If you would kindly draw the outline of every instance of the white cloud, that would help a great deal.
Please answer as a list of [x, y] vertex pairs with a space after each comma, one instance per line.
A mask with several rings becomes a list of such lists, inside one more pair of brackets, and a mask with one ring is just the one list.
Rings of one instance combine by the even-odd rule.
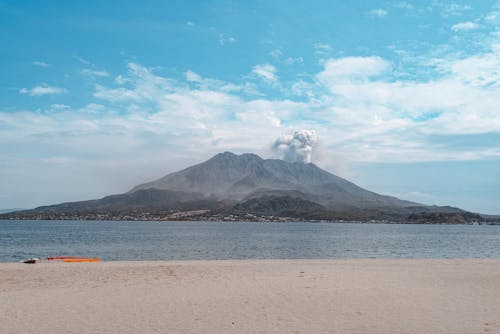
[[[244, 100], [239, 96], [243, 86], [205, 78], [191, 71], [186, 72], [186, 80], [195, 84], [196, 88], [189, 88], [180, 82], [154, 74], [150, 69], [134, 63], [128, 64], [128, 73], [124, 75], [127, 87], [96, 86], [94, 96], [113, 104], [119, 102], [121, 113], [109, 106], [92, 103], [76, 113], [67, 107], [52, 107], [52, 114], [40, 115], [25, 113], [26, 117], [3, 115], [1, 120], [13, 130], [11, 139], [19, 138], [21, 132], [26, 132], [24, 138], [37, 137], [55, 144], [58, 137], [66, 147], [74, 147], [76, 151], [84, 140], [97, 146], [93, 151], [112, 150], [109, 144], [119, 145], [124, 152], [133, 152], [143, 145], [151, 145], [144, 154], [161, 148], [165, 140], [186, 152], [207, 155], [221, 150], [254, 151], [256, 147], [266, 147], [275, 136], [290, 129], [305, 128], [315, 129], [327, 147], [334, 147], [336, 152], [350, 161], [413, 161], [481, 158], [500, 155], [500, 149], [489, 147], [482, 149], [448, 148], [428, 142], [429, 136], [470, 135], [500, 132], [500, 120], [497, 116], [500, 59], [498, 50], [459, 59], [442, 60], [433, 64], [438, 70], [434, 80], [420, 81], [397, 80], [392, 77], [392, 64], [381, 57], [346, 57], [329, 59], [313, 81], [299, 80], [289, 88], [294, 94], [307, 97], [306, 101], [298, 103], [284, 99], [270, 100], [260, 98]], [[264, 66], [263, 78], [275, 78], [275, 71]], [[151, 142], [152, 138], [165, 138], [156, 143]], [[99, 144], [99, 140], [107, 140], [106, 144]]]
[[330, 45], [326, 43], [317, 42], [313, 44], [313, 48], [317, 50], [330, 51], [332, 49]]
[[220, 80], [208, 78], [205, 78], [198, 74], [190, 70], [184, 72], [186, 81], [197, 86], [201, 90], [210, 90], [224, 92], [241, 92], [246, 93], [252, 95], [259, 95], [255, 88], [248, 83], [242, 86]]
[[112, 102], [117, 102], [129, 100], [139, 100], [141, 97], [138, 92], [130, 89], [121, 87], [112, 89], [103, 87], [102, 85], [96, 85], [95, 88], [94, 97]]
[[433, 5], [435, 5], [442, 10], [441, 11], [442, 16], [446, 17], [453, 16], [458, 16], [463, 15], [464, 12], [472, 10], [472, 8], [470, 5], [466, 5], [454, 3], [437, 2]]
[[394, 5], [397, 9], [398, 8], [409, 10], [414, 10], [415, 8], [415, 6], [414, 5], [410, 3], [405, 1], [402, 1], [397, 3]]
[[[330, 115], [322, 114], [321, 119], [330, 119], [332, 124], [337, 124], [337, 149], [342, 151], [354, 161], [408, 161], [466, 159], [481, 159], [488, 156], [499, 156], [500, 149], [486, 145], [483, 149], [468, 150], [460, 147], [447, 147], [445, 143], [429, 143], [428, 136], [450, 136], [475, 135], [500, 132], [500, 119], [497, 114], [500, 97], [498, 90], [500, 86], [500, 54], [495, 48], [491, 52], [458, 59], [443, 60], [438, 66], [439, 71], [432, 80], [418, 82], [391, 78], [373, 77], [368, 80], [367, 76], [382, 73], [389, 68], [382, 59], [357, 59], [354, 63], [360, 66], [333, 66], [340, 63], [351, 63], [352, 59], [335, 59], [326, 63], [324, 71], [318, 74], [318, 81], [333, 94], [333, 98], [326, 98], [324, 107], [330, 109]], [[367, 73], [360, 76], [358, 72]]]
[[304, 61], [303, 57], [299, 56], [295, 57], [289, 56], [285, 56], [281, 50], [279, 49], [273, 49], [269, 54], [270, 56], [274, 58], [276, 62], [280, 62], [285, 64], [289, 66], [303, 63]]
[[51, 66], [48, 63], [40, 61], [34, 61], [33, 60], [32, 65], [42, 67], [46, 67]]
[[226, 44], [235, 43], [237, 41], [235, 37], [229, 36], [228, 36], [225, 34], [219, 34], [219, 44], [223, 46]]
[[268, 64], [260, 64], [253, 67], [252, 72], [253, 73], [266, 80], [271, 81], [277, 81], [277, 77], [276, 72], [277, 72], [276, 68], [272, 65]]
[[282, 51], [278, 49], [275, 49], [271, 51], [270, 54], [273, 58], [280, 58], [282, 55]]
[[128, 80], [125, 76], [121, 75], [118, 75], [114, 80], [117, 84], [122, 85], [128, 82]]
[[317, 75], [317, 79], [328, 86], [347, 81], [365, 81], [375, 76], [381, 75], [390, 70], [391, 65], [388, 61], [376, 56], [370, 57], [347, 57], [330, 59], [325, 62], [323, 71]]
[[480, 28], [479, 24], [469, 21], [467, 22], [463, 22], [455, 24], [451, 27], [452, 30], [456, 32], [461, 31], [466, 31], [478, 29]]
[[50, 104], [50, 109], [53, 110], [69, 110], [70, 108], [70, 106], [63, 104], [52, 104], [51, 106]]
[[52, 95], [57, 94], [67, 93], [67, 91], [65, 88], [61, 88], [47, 85], [45, 84], [41, 84], [43, 85], [36, 86], [30, 89], [26, 88], [23, 88], [18, 91], [22, 94], [26, 94], [32, 96]]
[[322, 59], [324, 59], [331, 56], [333, 49], [328, 43], [316, 42], [317, 43], [313, 43], [314, 54], [317, 58]]
[[500, 16], [500, 11], [493, 11], [489, 13], [483, 18], [488, 22], [495, 23], [495, 22], [498, 23]]
[[119, 80], [114, 79], [119, 84], [131, 82], [134, 84], [134, 88], [127, 88], [123, 87], [113, 88], [107, 88], [101, 85], [95, 85], [94, 97], [112, 102], [131, 101], [144, 99], [145, 100], [154, 100], [154, 98], [159, 91], [170, 91], [173, 81], [162, 77], [156, 76], [147, 68], [135, 63], [127, 63], [128, 73], [126, 76], [119, 76]]
[[194, 82], [200, 82], [202, 81], [202, 77], [196, 73], [192, 71], [188, 70], [190, 71], [185, 72], [185, 76], [187, 81]]
[[284, 61], [285, 64], [288, 65], [300, 64], [303, 63], [303, 58], [301, 57], [287, 57]]
[[300, 96], [306, 96], [310, 98], [314, 98], [314, 92], [317, 88], [315, 85], [309, 82], [308, 82], [301, 79], [298, 80], [292, 84], [290, 90], [293, 95]]
[[108, 71], [102, 70], [84, 69], [80, 72], [84, 75], [92, 77], [108, 77], [109, 75]]
[[440, 70], [451, 75], [458, 81], [471, 86], [488, 88], [488, 89], [500, 87], [500, 48], [493, 47], [491, 52], [475, 55], [459, 59], [437, 61], [436, 64]]
[[[51, 153], [46, 159], [55, 156], [65, 156], [64, 152], [83, 153], [88, 164], [112, 164], [113, 168], [125, 160], [130, 164], [130, 153], [135, 152], [135, 159], [151, 162], [159, 169], [174, 157], [182, 156], [183, 164], [191, 156], [196, 156], [198, 160], [223, 150], [254, 151], [256, 147], [267, 147], [269, 139], [261, 131], [271, 132], [281, 126], [281, 120], [291, 117], [305, 108], [304, 104], [285, 100], [271, 101], [260, 99], [243, 100], [236, 94], [204, 88], [196, 88], [188, 89], [184, 84], [154, 74], [148, 69], [137, 64], [129, 64], [128, 87], [115, 87], [97, 86], [94, 95], [112, 104], [106, 106], [93, 104], [78, 110], [54, 106], [49, 113], [28, 112], [10, 113], [0, 112], [0, 122], [10, 130], [2, 132], [1, 137], [3, 145], [34, 141], [42, 143]], [[79, 159], [75, 157], [72, 163], [78, 164]], [[208, 80], [218, 80], [201, 78], [203, 83]], [[116, 102], [120, 102], [119, 107], [115, 107]]]
[[376, 17], [383, 17], [387, 16], [388, 13], [387, 10], [386, 10], [379, 8], [378, 9], [374, 9], [369, 11], [368, 14], [369, 16]]
[[74, 55], [73, 58], [79, 62], [85, 65], [91, 66], [92, 64], [91, 62], [84, 58], [77, 55]]

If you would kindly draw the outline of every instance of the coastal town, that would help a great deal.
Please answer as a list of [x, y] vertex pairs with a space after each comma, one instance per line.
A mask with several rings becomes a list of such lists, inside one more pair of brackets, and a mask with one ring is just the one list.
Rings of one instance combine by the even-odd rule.
[[191, 210], [187, 211], [171, 210], [158, 211], [116, 212], [89, 212], [81, 213], [77, 212], [73, 213], [55, 212], [40, 212], [22, 211], [10, 214], [0, 215], [0, 219], [17, 220], [45, 220], [100, 221], [186, 221], [229, 222], [305, 222], [355, 223], [374, 224], [398, 224], [402, 223], [413, 224], [434, 224], [473, 225], [500, 225], [500, 218], [496, 217], [484, 217], [478, 216], [477, 218], [467, 219], [458, 214], [448, 215], [411, 215], [404, 220], [376, 219], [344, 219], [340, 218], [334, 219], [311, 219], [296, 217], [273, 215], [262, 215], [245, 212], [220, 212], [208, 210]]

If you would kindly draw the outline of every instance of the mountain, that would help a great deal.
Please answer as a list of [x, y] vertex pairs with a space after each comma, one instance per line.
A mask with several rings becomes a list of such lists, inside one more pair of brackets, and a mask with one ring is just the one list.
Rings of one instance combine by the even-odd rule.
[[481, 220], [481, 216], [450, 207], [428, 206], [368, 191], [346, 180], [328, 172], [311, 163], [296, 162], [292, 163], [275, 159], [264, 159], [254, 154], [237, 155], [229, 152], [225, 152], [216, 155], [207, 161], [167, 175], [157, 180], [136, 186], [127, 193], [108, 196], [101, 199], [52, 205], [3, 215], [3, 218], [76, 219], [117, 219], [121, 218], [154, 219], [176, 219], [188, 217], [201, 219], [233, 217], [235, 219], [253, 219], [257, 217], [287, 217], [307, 219], [348, 220], [359, 220], [378, 219], [407, 222], [435, 222], [444, 221], [459, 223]]
[[344, 179], [323, 170], [311, 163], [296, 162], [292, 163], [275, 159], [263, 159], [254, 154], [248, 154], [236, 155], [228, 151], [217, 155], [205, 162], [168, 175], [155, 181], [136, 186], [130, 192], [134, 192], [141, 189], [158, 189], [200, 193], [206, 196], [221, 199], [230, 199], [238, 201], [267, 195], [299, 197], [318, 203], [332, 209], [368, 208], [391, 207], [404, 207], [413, 206], [418, 204], [400, 200], [394, 197], [380, 195], [366, 190]]

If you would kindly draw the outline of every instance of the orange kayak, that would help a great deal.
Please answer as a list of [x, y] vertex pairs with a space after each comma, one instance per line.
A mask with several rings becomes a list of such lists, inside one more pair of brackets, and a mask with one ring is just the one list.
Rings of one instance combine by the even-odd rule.
[[102, 261], [98, 258], [72, 258], [70, 259], [64, 259], [61, 261], [66, 262], [98, 262]]
[[72, 262], [98, 262], [102, 261], [98, 258], [87, 258], [83, 257], [67, 256], [59, 256], [55, 257], [49, 257], [47, 258], [49, 261], [53, 261]]

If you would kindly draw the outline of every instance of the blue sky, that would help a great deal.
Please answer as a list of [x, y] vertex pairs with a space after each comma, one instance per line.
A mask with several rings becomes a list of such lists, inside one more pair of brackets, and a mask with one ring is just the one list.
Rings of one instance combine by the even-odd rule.
[[313, 153], [313, 162], [368, 189], [430, 204], [444, 204], [487, 213], [500, 214], [500, 1], [294, 1], [167, 1], [120, 2], [86, 1], [0, 1], [0, 208], [29, 207], [66, 201], [88, 199], [129, 190], [134, 185], [200, 161], [222, 151], [254, 152], [265, 157], [277, 157], [270, 148], [277, 137], [302, 129], [314, 130], [320, 139]]

